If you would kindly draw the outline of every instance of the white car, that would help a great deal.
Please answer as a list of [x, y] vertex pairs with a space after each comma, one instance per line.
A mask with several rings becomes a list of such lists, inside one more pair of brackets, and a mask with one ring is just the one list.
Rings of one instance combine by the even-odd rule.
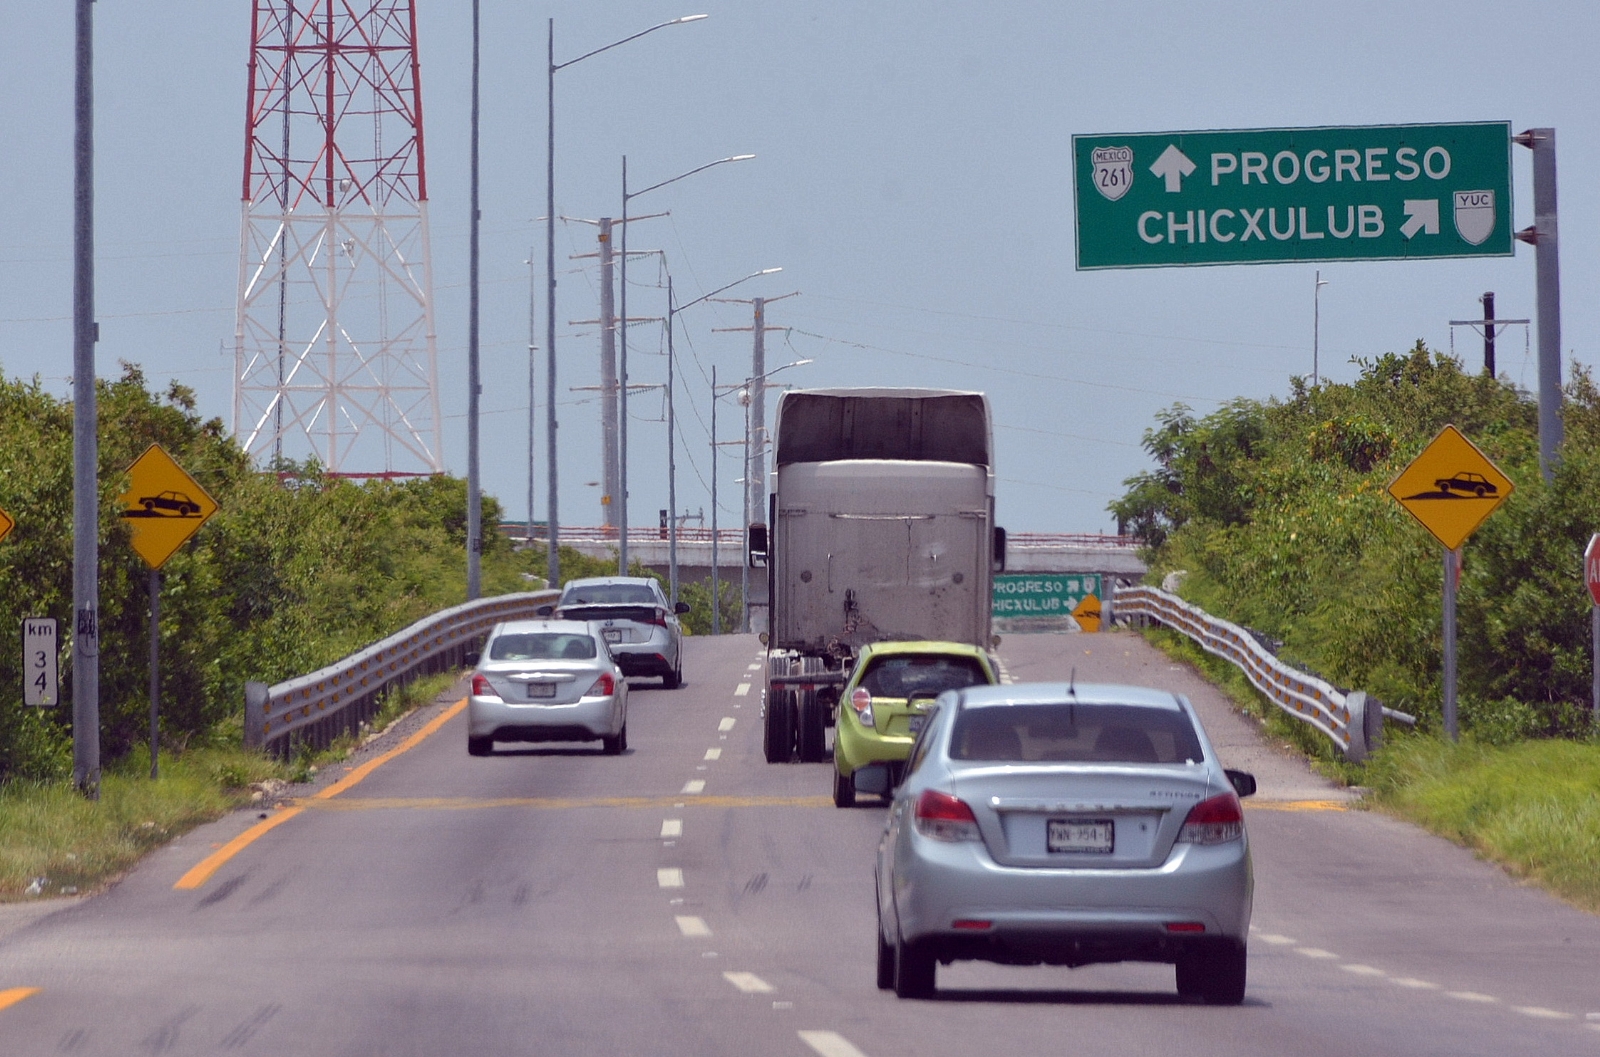
[[671, 605], [653, 578], [617, 576], [579, 579], [568, 582], [552, 613], [556, 618], [589, 622], [596, 626], [614, 658], [628, 676], [660, 676], [664, 689], [675, 689], [683, 683], [680, 616], [690, 610], [686, 603]]
[[1244, 998], [1254, 875], [1239, 797], [1255, 792], [1254, 777], [1222, 768], [1187, 700], [1164, 691], [1112, 685], [1018, 684], [953, 690], [940, 695], [915, 742], [880, 844], [878, 863], [878, 985], [907, 998], [932, 994], [937, 963], [968, 959], [1023, 965], [1147, 961], [1174, 964], [1179, 995], [1215, 1004], [1239, 1004]]
[[617, 755], [626, 750], [628, 687], [623, 674], [604, 645], [599, 630], [584, 622], [556, 620], [526, 620], [501, 623], [491, 631], [474, 671], [468, 705], [468, 752], [475, 756], [489, 755], [497, 742], [601, 741], [605, 753]]

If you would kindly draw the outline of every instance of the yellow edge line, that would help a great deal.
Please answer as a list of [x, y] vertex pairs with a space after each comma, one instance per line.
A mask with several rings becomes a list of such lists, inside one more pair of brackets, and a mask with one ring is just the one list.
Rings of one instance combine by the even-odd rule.
[[1349, 802], [1336, 800], [1261, 801], [1253, 800], [1246, 800], [1243, 805], [1246, 809], [1257, 810], [1294, 812], [1307, 811], [1347, 811], [1350, 806]]
[[[272, 829], [305, 810], [304, 806], [297, 805], [283, 809], [271, 817], [245, 830], [184, 874], [172, 887], [179, 890], [198, 889], [219, 869], [246, 847]], [[415, 747], [438, 730], [466, 707], [467, 699], [463, 698], [447, 709], [395, 748], [361, 765], [342, 778], [315, 794], [310, 800], [325, 800], [339, 795], [362, 781], [380, 766]]]
[[0, 1010], [7, 1008], [39, 992], [41, 988], [33, 987], [18, 987], [0, 991]]

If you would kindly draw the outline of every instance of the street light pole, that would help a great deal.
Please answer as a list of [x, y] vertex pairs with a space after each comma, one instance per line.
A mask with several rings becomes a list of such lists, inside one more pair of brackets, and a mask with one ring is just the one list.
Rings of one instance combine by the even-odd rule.
[[477, 599], [481, 593], [481, 509], [479, 443], [479, 417], [481, 389], [479, 350], [479, 238], [480, 234], [479, 121], [480, 62], [480, 0], [472, 0], [472, 35], [470, 148], [469, 298], [468, 371], [468, 397], [467, 578], [466, 592], [468, 601]]
[[1320, 327], [1320, 289], [1329, 283], [1320, 279], [1320, 270], [1315, 272], [1314, 299], [1314, 334], [1313, 357], [1313, 388], [1319, 384], [1319, 349]]
[[553, 18], [548, 19], [547, 52], [547, 176], [546, 240], [547, 290], [547, 457], [548, 587], [559, 587], [560, 577], [557, 457], [556, 380], [556, 348], [555, 344], [556, 292], [554, 237], [555, 208], [554, 199], [554, 76], [559, 70], [663, 28], [705, 19], [708, 15], [698, 14], [669, 20], [559, 64], [554, 61]]
[[618, 329], [620, 333], [618, 398], [619, 404], [619, 487], [618, 504], [619, 575], [628, 576], [628, 453], [627, 404], [628, 400], [627, 271], [628, 204], [630, 200], [713, 167], [729, 163], [753, 159], [754, 154], [744, 154], [715, 160], [635, 192], [629, 192], [627, 186], [627, 158], [622, 156], [622, 216], [620, 298]]

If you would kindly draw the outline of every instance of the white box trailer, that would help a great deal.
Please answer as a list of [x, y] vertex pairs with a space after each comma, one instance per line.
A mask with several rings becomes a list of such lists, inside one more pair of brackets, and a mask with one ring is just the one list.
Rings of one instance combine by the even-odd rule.
[[923, 389], [792, 390], [780, 399], [774, 427], [775, 477], [767, 524], [750, 527], [750, 560], [767, 566], [769, 614], [765, 741], [769, 762], [825, 760], [826, 733], [838, 692], [860, 646], [877, 641], [943, 640], [991, 646], [992, 576], [1004, 563], [1004, 532], [995, 527], [991, 429], [988, 402], [982, 393]]

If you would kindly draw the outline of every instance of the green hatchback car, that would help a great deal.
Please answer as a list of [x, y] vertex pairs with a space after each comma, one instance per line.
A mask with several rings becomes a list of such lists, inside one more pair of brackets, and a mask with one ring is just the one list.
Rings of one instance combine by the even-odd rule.
[[864, 646], [840, 696], [835, 724], [833, 796], [836, 807], [852, 807], [858, 790], [887, 796], [897, 783], [927, 707], [944, 691], [999, 683], [994, 663], [986, 652], [978, 647], [955, 642], [881, 642]]

